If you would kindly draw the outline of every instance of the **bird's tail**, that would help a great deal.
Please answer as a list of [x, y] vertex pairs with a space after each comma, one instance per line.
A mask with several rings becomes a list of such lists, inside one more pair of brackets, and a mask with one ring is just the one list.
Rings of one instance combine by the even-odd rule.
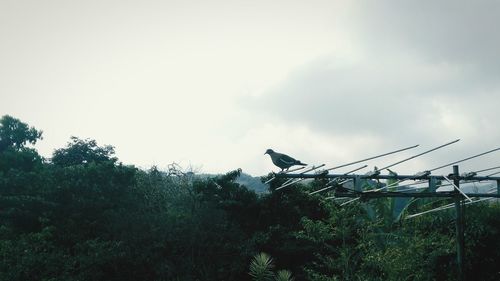
[[302, 161], [298, 161], [294, 164], [297, 165], [307, 166], [307, 164], [300, 162]]

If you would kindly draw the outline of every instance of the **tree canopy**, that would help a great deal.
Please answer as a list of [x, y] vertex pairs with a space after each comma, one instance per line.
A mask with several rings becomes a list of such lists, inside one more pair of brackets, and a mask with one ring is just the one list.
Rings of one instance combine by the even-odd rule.
[[4, 115], [0, 120], [0, 151], [3, 151], [9, 147], [18, 150], [22, 149], [27, 143], [31, 144], [35, 144], [42, 136], [42, 131], [39, 131], [32, 127], [29, 127], [28, 124], [22, 122], [18, 119], [8, 115]]
[[69, 166], [82, 164], [107, 162], [108, 161], [116, 163], [117, 159], [114, 155], [114, 147], [109, 145], [103, 146], [98, 146], [96, 140], [88, 139], [83, 140], [73, 136], [68, 144], [66, 148], [56, 149], [53, 154], [52, 159], [52, 163], [59, 166]]
[[[50, 160], [44, 160], [34, 148], [26, 147], [41, 138], [41, 132], [10, 116], [1, 118], [0, 183], [0, 281], [111, 280], [293, 280], [456, 280], [456, 254], [453, 212], [443, 212], [404, 221], [394, 221], [391, 209], [395, 202], [384, 200], [359, 202], [343, 207], [318, 195], [310, 196], [309, 192], [321, 184], [317, 181], [294, 185], [285, 190], [275, 190], [281, 180], [273, 182], [268, 192], [258, 194], [237, 182], [243, 170], [237, 169], [222, 175], [205, 176], [177, 170], [162, 171], [154, 167], [145, 171], [118, 161], [111, 146], [98, 144], [95, 140], [72, 137], [66, 147], [55, 150]], [[469, 206], [466, 213], [466, 273], [469, 280], [499, 280], [500, 244], [500, 205], [496, 203]], [[448, 202], [434, 201], [413, 204], [412, 208], [423, 209]]]

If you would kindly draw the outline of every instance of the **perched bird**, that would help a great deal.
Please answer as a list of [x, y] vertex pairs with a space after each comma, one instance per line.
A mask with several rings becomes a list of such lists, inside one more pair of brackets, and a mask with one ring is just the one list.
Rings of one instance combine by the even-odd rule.
[[273, 151], [272, 149], [267, 149], [267, 151], [263, 154], [269, 154], [273, 163], [280, 168], [281, 168], [281, 171], [288, 170], [291, 166], [298, 165], [306, 166], [308, 164], [306, 164], [287, 155]]

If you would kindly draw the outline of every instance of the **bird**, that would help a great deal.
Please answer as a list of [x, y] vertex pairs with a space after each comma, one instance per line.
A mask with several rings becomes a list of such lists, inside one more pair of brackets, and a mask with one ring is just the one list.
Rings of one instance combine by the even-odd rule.
[[304, 166], [308, 165], [302, 162], [291, 157], [285, 154], [280, 153], [276, 152], [271, 149], [267, 149], [264, 155], [267, 154], [271, 157], [272, 162], [278, 167], [281, 168], [281, 172], [285, 171], [283, 170], [288, 170], [291, 166], [298, 165]]

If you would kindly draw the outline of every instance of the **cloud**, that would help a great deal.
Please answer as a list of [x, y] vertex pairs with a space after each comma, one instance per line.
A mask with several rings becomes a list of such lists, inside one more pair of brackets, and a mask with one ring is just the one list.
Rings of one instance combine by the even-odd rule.
[[118, 7], [112, 3], [93, 1], [61, 5], [60, 1], [29, 5], [10, 3], [0, 10], [4, 24], [0, 26], [0, 34], [6, 43], [0, 45], [0, 110], [26, 120], [45, 131], [44, 150], [48, 156], [53, 149], [64, 145], [70, 135], [96, 138], [99, 142], [114, 144], [122, 161], [144, 165], [185, 161], [219, 172], [239, 167], [261, 175], [273, 168], [261, 153], [271, 147], [312, 163], [351, 161], [395, 148], [418, 143], [431, 147], [459, 137], [470, 145], [460, 148], [464, 156], [486, 150], [497, 144], [500, 134], [495, 125], [500, 101], [500, 57], [496, 54], [500, 48], [500, 34], [496, 30], [500, 3], [496, 1], [313, 1], [306, 4], [301, 1], [258, 1], [249, 5], [223, 0], [208, 3], [140, 2], [134, 1]]
[[[415, 143], [423, 144], [422, 151], [461, 137], [460, 145], [454, 145], [452, 151], [432, 160], [415, 162], [421, 167], [436, 166], [488, 150], [499, 146], [500, 132], [496, 128], [497, 112], [500, 107], [500, 59], [496, 53], [500, 48], [500, 35], [496, 30], [496, 20], [500, 7], [500, 2], [490, 1], [469, 2], [463, 1], [446, 1], [423, 3], [376, 1], [354, 6], [350, 13], [354, 18], [344, 22], [347, 29], [351, 30], [354, 48], [349, 55], [332, 53], [305, 64], [291, 72], [286, 79], [258, 97], [244, 100], [245, 106], [268, 117], [272, 122], [285, 124], [290, 128], [301, 126], [332, 141], [337, 138], [351, 139], [336, 149], [350, 151], [354, 159], [357, 151], [364, 149], [355, 140], [364, 139], [376, 140], [376, 147], [389, 149]], [[484, 162], [474, 162], [480, 167], [499, 164], [493, 156]]]
[[[367, 1], [362, 4], [353, 7], [351, 13], [357, 20], [350, 20], [346, 28], [351, 29], [358, 47], [357, 52], [351, 60], [339, 57], [335, 54], [317, 59], [297, 69], [282, 83], [267, 93], [261, 101], [257, 101], [259, 107], [288, 120], [305, 122], [310, 126], [332, 131], [336, 133], [358, 131], [370, 132], [391, 130], [395, 126], [421, 127], [432, 120], [446, 126], [446, 109], [439, 104], [443, 102], [454, 104], [461, 110], [466, 110], [454, 98], [472, 96], [481, 96], [481, 102], [496, 102], [489, 100], [498, 96], [500, 85], [497, 78], [500, 70], [500, 58], [496, 54], [500, 48], [500, 37], [495, 24], [500, 7], [500, 1], [481, 1], [472, 3], [467, 1], [443, 1], [426, 3], [382, 1], [373, 2]], [[463, 115], [471, 115], [469, 111]]]
[[[405, 64], [399, 61], [379, 60], [375, 59], [345, 66], [336, 66], [334, 60], [326, 59], [309, 64], [298, 70], [282, 83], [267, 94], [258, 99], [253, 100], [254, 106], [274, 116], [290, 122], [302, 123], [326, 133], [339, 134], [351, 134], [355, 132], [365, 134], [381, 134], [393, 135], [406, 131], [413, 131], [417, 128], [425, 127], [430, 122], [441, 116], [439, 102], [447, 102], [457, 90], [453, 83], [460, 83], [463, 74], [450, 70], [445, 66], [423, 66], [414, 60]], [[429, 72], [437, 73], [437, 76], [429, 76]], [[445, 84], [450, 84], [448, 90]]]
[[462, 0], [457, 1], [446, 0], [440, 1], [366, 1], [355, 9], [353, 15], [358, 20], [355, 26], [357, 37], [369, 45], [379, 49], [385, 48], [390, 52], [394, 49], [412, 50], [433, 62], [442, 62], [464, 64], [483, 70], [482, 75], [494, 74], [490, 72], [500, 70], [500, 59], [497, 54], [500, 47], [500, 37], [497, 31], [498, 14], [500, 13], [500, 2], [491, 0], [468, 1]]

